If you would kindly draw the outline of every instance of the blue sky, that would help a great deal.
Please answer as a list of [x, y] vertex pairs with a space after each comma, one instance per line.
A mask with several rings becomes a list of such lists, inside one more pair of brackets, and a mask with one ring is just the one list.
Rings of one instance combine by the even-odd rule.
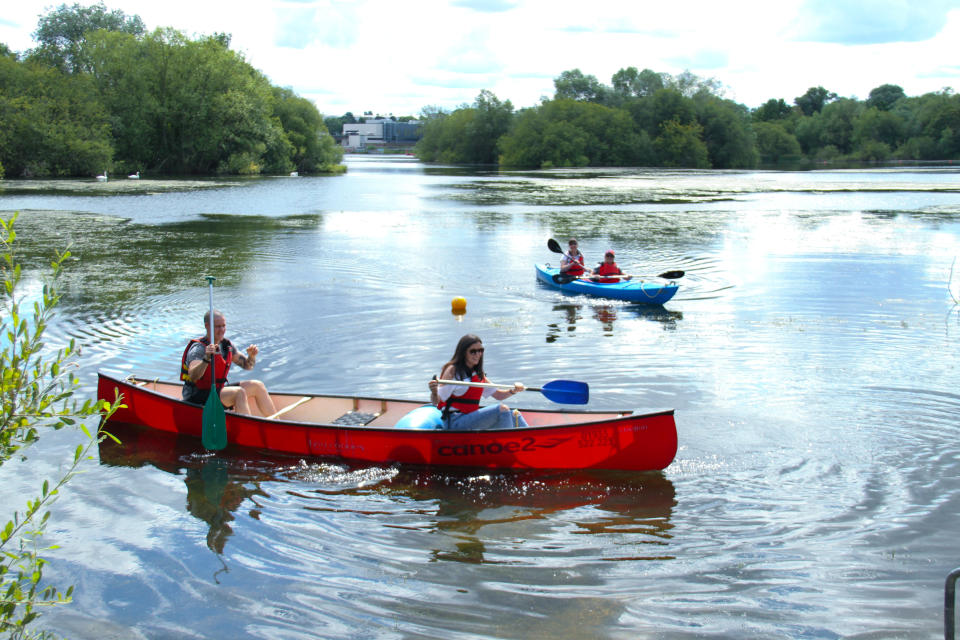
[[[173, 27], [191, 35], [230, 32], [233, 46], [277, 85], [289, 87], [315, 102], [324, 115], [371, 112], [415, 116], [425, 105], [450, 109], [472, 101], [483, 88], [519, 107], [531, 106], [553, 94], [553, 78], [575, 67], [609, 85], [616, 70], [631, 66], [676, 74], [685, 70], [720, 81], [728, 98], [755, 108], [772, 97], [791, 102], [812, 86], [821, 86], [844, 97], [867, 98], [871, 89], [886, 83], [901, 85], [909, 96], [960, 86], [960, 0], [750, 0], [662, 2], [608, 0], [592, 3], [563, 0], [414, 0], [399, 3], [382, 0], [266, 0], [247, 2], [164, 0], [105, 1], [106, 7], [141, 16], [149, 28]], [[0, 41], [20, 52], [31, 47], [37, 19], [53, 2], [8, 2], [0, 19]]]

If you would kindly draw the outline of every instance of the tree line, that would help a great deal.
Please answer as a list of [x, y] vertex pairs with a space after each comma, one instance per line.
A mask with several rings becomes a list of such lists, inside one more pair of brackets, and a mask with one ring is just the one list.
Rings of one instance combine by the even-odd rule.
[[502, 101], [485, 89], [473, 103], [449, 112], [434, 108], [424, 109], [424, 134], [414, 151], [424, 161], [450, 163], [479, 163], [518, 167], [633, 166], [739, 169], [761, 166], [807, 167], [828, 162], [925, 161], [960, 160], [960, 97], [949, 89], [909, 98], [898, 85], [884, 84], [872, 90], [866, 100], [842, 98], [820, 86], [812, 88], [789, 104], [782, 98], [771, 99], [754, 110], [725, 98], [719, 81], [685, 72], [676, 76], [628, 67], [614, 74], [608, 86], [576, 69], [564, 72], [554, 80], [555, 95], [533, 107], [515, 111], [510, 100]]
[[157, 174], [273, 174], [340, 171], [342, 152], [328, 132], [316, 105], [288, 89], [274, 86], [240, 54], [230, 49], [230, 35], [220, 33], [191, 39], [170, 27], [147, 32], [140, 17], [108, 10], [102, 3], [88, 7], [64, 4], [40, 17], [34, 37], [39, 46], [20, 55], [0, 43], [0, 176], [46, 177], [95, 175], [107, 171], [129, 172], [142, 171]]

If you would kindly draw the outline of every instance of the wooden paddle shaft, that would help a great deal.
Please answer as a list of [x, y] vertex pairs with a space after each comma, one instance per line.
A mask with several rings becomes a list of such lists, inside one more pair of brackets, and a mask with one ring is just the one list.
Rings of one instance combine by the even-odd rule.
[[[446, 380], [440, 379], [438, 383], [443, 384], [463, 386], [470, 386], [501, 389], [510, 389], [514, 388], [514, 384], [505, 384], [485, 383], [465, 381]], [[524, 386], [524, 389], [528, 391], [542, 391], [542, 388], [528, 387]]]

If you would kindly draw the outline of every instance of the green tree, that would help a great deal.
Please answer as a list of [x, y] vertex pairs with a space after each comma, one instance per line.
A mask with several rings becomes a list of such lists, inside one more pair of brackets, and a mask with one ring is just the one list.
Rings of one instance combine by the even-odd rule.
[[83, 44], [89, 33], [101, 30], [121, 32], [141, 37], [146, 31], [144, 24], [138, 16], [128, 16], [119, 10], [108, 11], [104, 4], [100, 3], [86, 7], [76, 3], [70, 6], [62, 4], [54, 10], [40, 17], [37, 30], [32, 35], [40, 45], [29, 53], [30, 57], [62, 70], [74, 73], [89, 70], [88, 63], [83, 53]]
[[813, 156], [817, 150], [824, 146], [823, 137], [823, 119], [820, 113], [815, 113], [813, 116], [803, 117], [799, 120], [795, 129], [795, 136], [801, 147], [803, 153], [809, 156]]
[[3, 313], [0, 317], [0, 333], [3, 337], [0, 353], [0, 396], [3, 400], [0, 410], [0, 466], [14, 457], [27, 458], [30, 446], [38, 441], [42, 430], [78, 425], [88, 442], [77, 446], [59, 478], [42, 481], [37, 497], [27, 500], [24, 508], [15, 510], [0, 531], [0, 633], [12, 638], [33, 637], [28, 627], [39, 617], [40, 607], [66, 603], [72, 599], [73, 586], [61, 591], [58, 587], [44, 584], [43, 571], [47, 562], [42, 556], [41, 539], [50, 516], [49, 507], [84, 460], [90, 459], [90, 450], [109, 434], [99, 429], [92, 434], [82, 422], [103, 411], [105, 418], [110, 416], [118, 405], [87, 400], [80, 406], [71, 398], [79, 382], [73, 372], [73, 361], [77, 352], [74, 342], [52, 354], [45, 348], [45, 334], [60, 298], [54, 283], [70, 253], [66, 252], [56, 256], [52, 262], [52, 274], [44, 284], [40, 298], [25, 310], [22, 306], [19, 289], [22, 273], [13, 251], [16, 238], [15, 214], [8, 220], [0, 219], [0, 238], [4, 287], [0, 297]]
[[891, 154], [891, 149], [886, 143], [875, 140], [865, 140], [858, 148], [856, 154], [857, 158], [863, 161], [872, 162], [887, 160]]
[[[280, 122], [273, 114], [275, 99], [269, 82], [239, 55], [228, 48], [223, 37], [215, 35], [192, 41], [173, 29], [154, 31], [137, 41], [127, 40], [119, 48], [120, 37], [100, 32], [91, 37], [89, 53], [101, 93], [109, 102], [119, 137], [117, 146], [131, 154], [130, 160], [163, 173], [189, 174], [194, 173], [259, 173], [268, 167], [291, 166], [278, 159], [293, 153]], [[111, 87], [136, 86], [137, 102], [131, 103]]]
[[935, 160], [939, 158], [939, 152], [937, 142], [928, 136], [922, 136], [909, 137], [894, 153], [894, 156], [900, 159], [907, 160]]
[[770, 99], [752, 112], [753, 120], [765, 122], [788, 119], [793, 113], [793, 108], [790, 106], [782, 99]]
[[646, 97], [659, 90], [664, 88], [664, 77], [668, 74], [662, 74], [646, 69], [638, 72], [635, 66], [620, 70], [613, 75], [612, 80], [614, 91], [623, 98]]
[[498, 159], [498, 143], [500, 139], [509, 129], [513, 116], [513, 105], [509, 100], [502, 102], [491, 92], [487, 90], [482, 90], [475, 100], [474, 107], [477, 113], [470, 123], [465, 133], [468, 140], [469, 152], [473, 162], [486, 163], [496, 163]]
[[455, 163], [470, 162], [468, 152], [465, 133], [476, 114], [476, 110], [469, 107], [462, 107], [448, 114], [444, 113], [439, 113], [424, 123], [423, 135], [414, 148], [415, 154], [422, 160], [428, 162]]
[[625, 111], [593, 103], [562, 99], [545, 102], [537, 107], [524, 110], [519, 114], [515, 125], [501, 141], [501, 164], [508, 166], [527, 167], [595, 166], [637, 166], [653, 164], [652, 146], [647, 134], [637, 131], [630, 117]]
[[583, 74], [578, 68], [562, 72], [554, 81], [555, 91], [554, 99], [569, 99], [607, 104], [612, 100], [613, 93], [611, 89], [602, 84], [595, 76]]
[[111, 168], [112, 152], [108, 115], [89, 76], [81, 74], [67, 75], [55, 69], [0, 56], [0, 139], [0, 159], [9, 175], [32, 177], [82, 175], [94, 175]]
[[843, 154], [849, 154], [853, 151], [854, 143], [854, 130], [855, 124], [863, 108], [862, 103], [853, 99], [841, 98], [825, 106], [821, 112], [822, 124], [821, 140], [834, 146]]
[[98, 31], [89, 34], [81, 47], [90, 69], [89, 75], [98, 91], [98, 99], [108, 112], [116, 169], [125, 172], [157, 168], [157, 134], [153, 129], [158, 108], [156, 94], [152, 91], [153, 69], [148, 55], [149, 43], [123, 32]]
[[800, 108], [804, 115], [811, 116], [815, 113], [820, 113], [827, 104], [837, 99], [837, 94], [826, 90], [821, 86], [809, 88], [806, 93], [799, 97], [795, 98], [795, 104]]
[[761, 161], [771, 164], [776, 164], [783, 161], [798, 160], [802, 153], [801, 147], [795, 136], [787, 131], [780, 122], [761, 121], [754, 123], [753, 128], [756, 138], [757, 148]]
[[854, 123], [853, 138], [855, 147], [862, 147], [872, 141], [882, 143], [889, 149], [894, 149], [901, 145], [906, 139], [906, 124], [900, 115], [890, 111], [880, 109], [876, 107], [869, 107], [861, 112]]
[[882, 111], [887, 111], [891, 110], [898, 100], [906, 97], [902, 88], [898, 85], [884, 84], [871, 90], [868, 98], [866, 102], [866, 107], [873, 107]]
[[625, 105], [625, 109], [630, 113], [638, 128], [645, 131], [652, 138], [658, 137], [664, 123], [671, 121], [681, 124], [691, 124], [697, 121], [696, 106], [692, 99], [684, 96], [678, 91], [674, 89], [659, 89], [649, 96], [628, 101]]
[[652, 143], [657, 156], [657, 162], [658, 166], [696, 168], [709, 168], [710, 164], [708, 150], [701, 138], [702, 128], [698, 123], [684, 124], [673, 119], [662, 124], [660, 134]]
[[703, 78], [698, 76], [687, 70], [675, 76], [666, 76], [665, 86], [676, 91], [686, 97], [691, 98], [699, 94], [706, 94], [718, 97], [722, 97], [722, 83], [718, 80], [714, 78]]
[[750, 125], [750, 116], [747, 108], [732, 101], [722, 99], [703, 92], [694, 98], [697, 111], [697, 119], [702, 128], [702, 139], [707, 147], [710, 164], [713, 168], [733, 169], [738, 168], [751, 168], [756, 165], [758, 158], [753, 132]]
[[957, 140], [957, 132], [960, 132], [960, 96], [953, 94], [950, 90], [922, 95], [915, 105], [915, 122], [914, 129], [915, 135], [927, 137], [935, 141], [937, 148], [936, 154], [942, 159], [954, 159], [960, 157], [960, 140]]
[[422, 137], [415, 146], [415, 154], [424, 161], [451, 163], [480, 163], [489, 164], [498, 162], [498, 141], [509, 129], [513, 115], [513, 107], [510, 101], [501, 102], [492, 92], [483, 89], [472, 106], [464, 106], [449, 114], [438, 112], [425, 121]]
[[268, 162], [268, 166], [274, 166], [273, 172], [278, 173], [294, 168], [300, 172], [311, 172], [328, 170], [341, 161], [343, 152], [330, 135], [318, 110], [312, 102], [295, 94], [292, 90], [273, 87], [274, 104], [273, 108], [274, 116], [278, 118], [286, 139], [290, 146], [290, 151], [273, 163]]

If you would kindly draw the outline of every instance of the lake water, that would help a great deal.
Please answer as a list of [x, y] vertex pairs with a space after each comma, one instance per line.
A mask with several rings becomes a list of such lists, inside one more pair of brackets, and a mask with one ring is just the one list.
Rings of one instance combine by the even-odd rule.
[[[203, 456], [199, 442], [118, 428], [123, 445], [104, 445], [56, 503], [46, 542], [60, 544], [44, 576], [57, 585], [76, 584], [75, 603], [44, 612], [42, 627], [76, 638], [942, 638], [944, 579], [960, 562], [960, 393], [958, 383], [960, 268], [960, 170], [907, 168], [795, 173], [594, 169], [514, 172], [427, 166], [406, 158], [348, 157], [344, 176], [229, 180], [6, 181], [0, 184], [0, 212], [22, 211], [17, 224], [28, 296], [36, 292], [36, 268], [69, 242], [75, 257], [62, 281], [65, 297], [48, 342], [79, 341], [81, 395], [94, 396], [97, 370], [175, 380], [186, 339], [200, 334], [208, 297], [204, 274], [216, 275], [215, 304], [226, 313], [228, 338], [261, 347], [257, 369], [231, 378], [258, 377], [275, 390], [427, 398], [427, 383], [465, 332], [483, 337], [490, 379], [537, 386], [558, 377], [589, 382], [592, 408], [675, 409], [680, 449], [665, 472], [640, 474], [453, 474], [259, 455]], [[534, 262], [558, 262], [545, 243], [574, 235], [590, 262], [614, 247], [623, 270], [641, 275], [685, 269], [677, 297], [654, 308], [562, 295], [535, 282]], [[8, 512], [62, 466], [80, 437], [70, 430], [44, 435], [25, 461], [0, 468], [0, 496]], [[520, 408], [552, 406], [538, 393], [515, 397]], [[451, 314], [451, 299], [467, 298], [466, 315]]]

